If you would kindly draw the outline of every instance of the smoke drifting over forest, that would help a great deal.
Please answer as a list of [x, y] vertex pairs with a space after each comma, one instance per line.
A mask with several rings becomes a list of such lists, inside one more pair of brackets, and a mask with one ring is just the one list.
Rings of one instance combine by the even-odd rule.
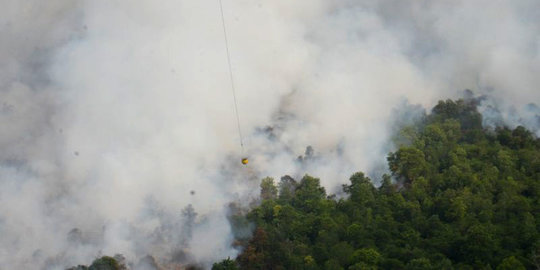
[[[440, 99], [461, 97], [465, 88], [482, 97], [480, 106], [487, 125], [525, 126], [540, 136], [540, 88], [540, 1], [345, 1], [223, 0], [241, 123], [250, 164], [244, 168], [240, 163], [241, 154], [229, 79], [218, 1], [112, 1], [30, 0], [3, 1], [0, 16], [0, 261], [0, 269], [59, 268], [86, 263], [99, 255], [121, 253], [131, 262], [150, 254], [163, 261], [200, 264], [209, 267], [213, 261], [236, 255], [227, 214], [228, 202], [246, 203], [257, 196], [260, 177], [311, 174], [319, 177], [329, 192], [335, 192], [355, 170], [377, 175], [385, 171], [385, 155], [392, 150], [389, 140], [395, 124], [414, 108], [429, 108]], [[309, 145], [315, 152], [297, 161]]]

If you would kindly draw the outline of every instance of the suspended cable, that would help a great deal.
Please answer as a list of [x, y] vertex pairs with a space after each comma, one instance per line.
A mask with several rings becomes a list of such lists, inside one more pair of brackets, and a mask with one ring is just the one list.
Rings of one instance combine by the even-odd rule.
[[225, 22], [223, 9], [222, 0], [219, 0], [221, 14], [223, 30], [224, 35], [226, 52], [230, 78], [232, 94], [233, 94], [234, 105], [237, 124], [241, 148], [243, 154], [244, 151], [243, 137], [242, 135], [239, 115], [237, 102], [236, 95], [234, 80], [233, 75], [229, 49], [227, 32]]

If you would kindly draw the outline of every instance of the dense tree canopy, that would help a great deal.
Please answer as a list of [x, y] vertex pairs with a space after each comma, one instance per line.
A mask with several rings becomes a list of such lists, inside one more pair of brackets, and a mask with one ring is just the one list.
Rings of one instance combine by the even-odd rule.
[[214, 269], [317, 269], [536, 269], [540, 264], [539, 214], [540, 170], [540, 140], [522, 126], [514, 129], [503, 127], [488, 131], [482, 127], [482, 118], [473, 100], [440, 101], [428, 116], [414, 126], [404, 127], [400, 136], [398, 150], [389, 154], [388, 159], [391, 176], [384, 175], [378, 187], [360, 171], [352, 175], [349, 184], [343, 186], [343, 190], [348, 196], [342, 199], [327, 195], [318, 178], [306, 175], [298, 182], [287, 176], [276, 185], [270, 177], [261, 182], [261, 204], [244, 217], [256, 225], [252, 238], [243, 242], [243, 250], [233, 265], [230, 260], [216, 264]]

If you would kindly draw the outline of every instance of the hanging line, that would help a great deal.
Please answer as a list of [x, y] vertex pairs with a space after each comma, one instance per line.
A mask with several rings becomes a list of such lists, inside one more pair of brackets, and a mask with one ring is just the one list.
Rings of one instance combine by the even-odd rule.
[[243, 154], [244, 150], [243, 137], [242, 135], [238, 110], [237, 100], [236, 97], [234, 81], [231, 62], [230, 58], [230, 54], [229, 50], [227, 33], [226, 28], [223, 9], [222, 0], [219, 0], [221, 14], [223, 30], [224, 35], [226, 52], [230, 78], [232, 94], [233, 94], [234, 105], [237, 124], [241, 148]]

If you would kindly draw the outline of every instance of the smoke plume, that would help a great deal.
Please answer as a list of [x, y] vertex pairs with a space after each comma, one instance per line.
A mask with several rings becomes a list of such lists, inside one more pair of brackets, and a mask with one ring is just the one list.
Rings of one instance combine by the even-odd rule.
[[[485, 96], [480, 107], [486, 117], [484, 125], [524, 125], [540, 136], [540, 89], [540, 2], [533, 0], [501, 1], [403, 1], [387, 0], [343, 1], [223, 0], [242, 131], [245, 136], [245, 153], [240, 150], [218, 1], [165, 0], [161, 1], [3, 0], [0, 12], [0, 209], [0, 269], [58, 269], [90, 262], [99, 255], [123, 254], [129, 263], [144, 259], [162, 265], [197, 264], [209, 269], [212, 262], [237, 255], [227, 215], [230, 201], [246, 208], [258, 195], [259, 178], [309, 173], [318, 177], [330, 193], [338, 191], [352, 173], [361, 170], [375, 176], [385, 171], [385, 155], [392, 150], [389, 140], [398, 121], [408, 114], [396, 115], [400, 108], [429, 109], [438, 99], [459, 98], [464, 89], [471, 89], [475, 95]], [[239, 163], [244, 155], [251, 159], [247, 168]]]

